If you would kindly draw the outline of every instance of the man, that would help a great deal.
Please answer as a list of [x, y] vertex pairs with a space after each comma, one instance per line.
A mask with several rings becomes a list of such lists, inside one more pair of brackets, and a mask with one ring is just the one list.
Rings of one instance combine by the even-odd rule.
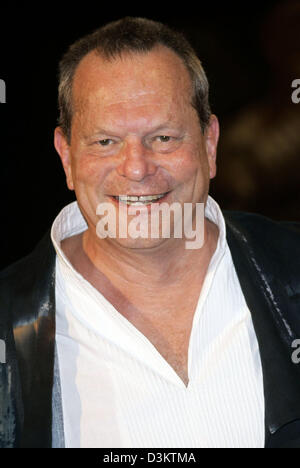
[[[214, 200], [208, 196], [209, 180], [216, 175], [216, 151], [219, 131], [217, 118], [209, 110], [207, 81], [199, 60], [183, 37], [158, 23], [138, 18], [126, 18], [103, 27], [72, 45], [61, 60], [59, 92], [60, 120], [55, 132], [54, 144], [62, 162], [69, 189], [75, 191], [77, 202], [65, 207], [55, 220], [51, 229], [32, 254], [4, 271], [1, 276], [1, 339], [6, 343], [6, 364], [1, 364], [1, 394], [0, 440], [3, 447], [300, 447], [300, 370], [292, 356], [300, 331], [299, 308], [299, 285], [300, 247], [298, 226], [279, 224], [255, 214], [222, 213]], [[172, 217], [169, 236], [163, 236], [164, 222], [159, 220], [159, 236], [137, 237], [129, 236], [129, 225], [135, 218], [130, 209], [139, 207], [142, 216], [140, 224], [153, 223], [151, 216], [163, 203], [183, 207], [189, 203], [193, 208], [189, 227], [198, 229], [196, 204], [205, 204], [204, 243], [198, 248], [187, 248], [187, 235], [174, 236], [180, 218]], [[109, 226], [106, 238], [99, 235], [99, 208], [105, 204], [116, 212], [116, 237]], [[126, 236], [120, 236], [121, 224], [126, 219]]]

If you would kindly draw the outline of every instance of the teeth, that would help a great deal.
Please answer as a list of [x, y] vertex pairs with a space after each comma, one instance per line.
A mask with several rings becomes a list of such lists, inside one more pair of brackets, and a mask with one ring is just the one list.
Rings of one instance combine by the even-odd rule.
[[126, 196], [122, 195], [116, 198], [119, 198], [119, 200], [124, 201], [138, 201], [139, 197], [135, 196]]
[[161, 195], [145, 196], [141, 196], [139, 197], [139, 201], [145, 201], [158, 199], [163, 197], [166, 194], [161, 194]]
[[122, 195], [115, 197], [120, 200], [118, 201], [124, 202], [128, 204], [140, 205], [145, 204], [150, 201], [152, 201], [157, 200], [161, 198], [166, 194], [164, 193], [162, 194], [157, 195], [141, 196], [132, 196]]

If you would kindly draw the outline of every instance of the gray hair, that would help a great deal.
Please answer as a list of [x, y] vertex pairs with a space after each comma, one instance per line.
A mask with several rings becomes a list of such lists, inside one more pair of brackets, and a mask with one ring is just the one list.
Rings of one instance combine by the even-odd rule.
[[108, 60], [115, 58], [125, 52], [145, 53], [152, 50], [156, 45], [163, 45], [175, 52], [182, 60], [190, 75], [193, 87], [192, 105], [197, 111], [203, 133], [209, 121], [211, 113], [209, 102], [209, 87], [207, 78], [201, 63], [194, 50], [182, 33], [173, 30], [162, 23], [147, 19], [134, 17], [127, 17], [107, 24], [78, 40], [69, 47], [62, 57], [59, 63], [59, 78], [58, 99], [59, 113], [58, 124], [62, 129], [70, 145], [71, 138], [71, 126], [73, 113], [72, 86], [75, 71], [80, 62], [89, 52], [94, 51]]

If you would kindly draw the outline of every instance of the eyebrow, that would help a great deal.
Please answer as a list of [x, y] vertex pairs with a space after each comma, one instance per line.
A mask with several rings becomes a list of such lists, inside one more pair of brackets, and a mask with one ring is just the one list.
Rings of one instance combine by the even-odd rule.
[[[170, 120], [167, 121], [157, 126], [152, 129], [150, 129], [148, 133], [153, 133], [168, 127], [173, 126], [174, 126], [174, 122], [173, 122]], [[92, 135], [105, 134], [103, 135], [118, 136], [112, 131], [110, 131], [107, 127], [107, 129], [99, 127], [100, 128], [96, 128], [93, 132]], [[85, 135], [84, 138], [88, 138], [91, 136]], [[182, 127], [183, 126], [180, 126], [180, 130]]]

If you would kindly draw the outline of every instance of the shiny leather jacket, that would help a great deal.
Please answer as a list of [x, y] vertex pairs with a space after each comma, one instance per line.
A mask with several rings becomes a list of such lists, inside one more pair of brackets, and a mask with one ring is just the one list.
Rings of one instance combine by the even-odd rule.
[[[300, 223], [278, 223], [258, 215], [236, 212], [224, 212], [227, 231], [227, 239], [239, 280], [250, 311], [259, 345], [263, 372], [265, 403], [265, 448], [300, 447], [300, 365], [293, 362], [292, 357], [294, 340], [300, 339]], [[54, 362], [55, 325], [55, 252], [48, 232], [32, 254], [12, 265], [0, 274], [0, 339], [6, 342], [6, 363], [0, 364], [0, 447], [51, 447], [53, 366]]]

